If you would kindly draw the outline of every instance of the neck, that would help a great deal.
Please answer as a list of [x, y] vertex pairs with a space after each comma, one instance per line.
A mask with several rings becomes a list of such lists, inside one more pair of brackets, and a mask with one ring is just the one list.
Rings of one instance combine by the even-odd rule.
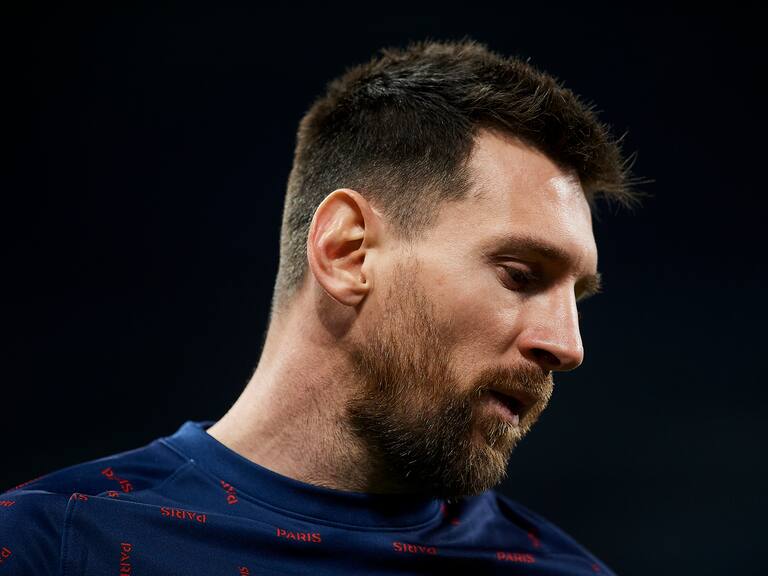
[[333, 489], [356, 492], [388, 492], [391, 488], [374, 478], [384, 476], [374, 473], [371, 459], [360, 440], [351, 433], [343, 414], [344, 403], [354, 383], [348, 366], [330, 346], [326, 348], [319, 343], [313, 348], [306, 343], [319, 341], [308, 337], [307, 317], [301, 320], [291, 317], [283, 321], [272, 321], [259, 364], [243, 393], [224, 416], [207, 430], [208, 434], [245, 458], [277, 473], [303, 482]]

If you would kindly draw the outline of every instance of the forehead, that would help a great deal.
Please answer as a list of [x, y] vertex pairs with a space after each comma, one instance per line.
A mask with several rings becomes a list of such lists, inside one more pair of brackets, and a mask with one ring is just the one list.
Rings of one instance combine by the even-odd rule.
[[586, 257], [596, 265], [596, 250], [592, 228], [590, 208], [578, 179], [573, 173], [563, 171], [542, 153], [513, 138], [492, 132], [483, 131], [478, 134], [470, 161], [474, 191], [466, 201], [447, 205], [441, 214], [439, 225], [441, 236], [451, 238], [462, 236], [466, 242], [482, 244], [511, 234], [538, 238], [550, 244], [554, 243], [580, 261]]

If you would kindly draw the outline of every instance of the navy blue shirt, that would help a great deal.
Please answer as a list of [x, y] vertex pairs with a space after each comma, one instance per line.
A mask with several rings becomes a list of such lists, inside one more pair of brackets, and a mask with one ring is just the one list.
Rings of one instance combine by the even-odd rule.
[[0, 575], [36, 576], [123, 575], [252, 576], [261, 575], [421, 574], [614, 575], [606, 565], [548, 520], [494, 490], [454, 501], [418, 496], [366, 494], [333, 490], [293, 480], [249, 461], [205, 432], [214, 422], [187, 422], [174, 435], [160, 438], [143, 447], [65, 468], [25, 483], [0, 495]]

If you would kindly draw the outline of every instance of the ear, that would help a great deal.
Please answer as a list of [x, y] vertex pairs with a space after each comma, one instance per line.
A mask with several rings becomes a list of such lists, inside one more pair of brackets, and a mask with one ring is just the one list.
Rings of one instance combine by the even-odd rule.
[[314, 213], [307, 239], [307, 255], [310, 268], [316, 280], [333, 299], [344, 305], [355, 306], [368, 294], [371, 286], [374, 254], [370, 249], [380, 245], [382, 228], [380, 217], [364, 197], [354, 190], [344, 188], [335, 190], [323, 200]]

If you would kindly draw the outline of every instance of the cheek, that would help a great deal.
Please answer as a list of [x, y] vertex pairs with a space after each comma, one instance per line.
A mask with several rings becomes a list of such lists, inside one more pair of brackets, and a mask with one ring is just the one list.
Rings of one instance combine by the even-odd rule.
[[504, 286], [494, 266], [481, 263], [471, 268], [460, 264], [465, 258], [443, 259], [439, 267], [431, 268], [427, 266], [424, 272], [425, 288], [435, 307], [435, 311], [444, 322], [441, 332], [445, 342], [463, 356], [480, 357], [497, 354], [508, 347], [510, 335], [514, 331], [519, 305], [514, 293]]
[[513, 310], [505, 307], [496, 294], [478, 289], [463, 291], [455, 290], [449, 295], [451, 324], [450, 323], [451, 338], [455, 345], [457, 354], [476, 370], [478, 362], [484, 363], [485, 359], [493, 363], [493, 357], [503, 353], [510, 346], [510, 339], [514, 339], [515, 314]]

